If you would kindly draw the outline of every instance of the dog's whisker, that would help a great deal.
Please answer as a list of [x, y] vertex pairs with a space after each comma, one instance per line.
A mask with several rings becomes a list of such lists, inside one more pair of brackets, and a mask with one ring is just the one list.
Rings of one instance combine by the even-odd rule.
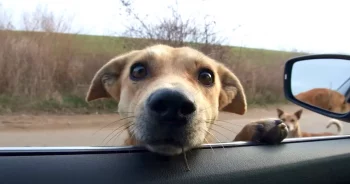
[[[136, 128], [135, 125], [136, 124], [132, 124], [134, 125], [129, 127], [129, 131], [128, 131], [130, 138], [129, 136], [130, 139], [135, 138], [137, 137], [135, 137], [135, 133], [134, 133]], [[129, 151], [130, 153], [130, 150]]]
[[132, 138], [134, 137], [135, 139], [135, 131], [136, 127], [134, 126], [130, 128], [130, 133], [129, 131], [130, 135], [131, 133], [130, 138]]
[[122, 134], [124, 131], [129, 129], [129, 130], [133, 128], [134, 126], [134, 124], [130, 124], [129, 126], [125, 127], [126, 128], [120, 131], [114, 136], [110, 139], [113, 140], [114, 139], [113, 144], [114, 146], [117, 139], [118, 141], [119, 136], [122, 135]]
[[[106, 138], [105, 136], [104, 142], [108, 137], [110, 137], [106, 144], [107, 144], [114, 138], [116, 138], [114, 137], [120, 134], [118, 133], [121, 133], [125, 131], [126, 129], [127, 131], [129, 127], [133, 125], [133, 122], [129, 122], [120, 127], [114, 130], [110, 133], [109, 134]], [[126, 124], [126, 127], [123, 127], [123, 126], [125, 126]], [[121, 129], [120, 129], [122, 126], [123, 128]], [[118, 130], [119, 128], [119, 131], [116, 130]]]
[[225, 149], [224, 145], [223, 144], [217, 137], [207, 130], [206, 129], [202, 129], [205, 131], [209, 134], [214, 138], [222, 145], [223, 149]]
[[224, 126], [218, 124], [212, 123], [211, 124], [226, 130], [231, 132], [235, 134], [239, 133], [235, 131]]
[[209, 142], [206, 138], [205, 136], [204, 139], [207, 144], [209, 144], [210, 147], [213, 152], [213, 154], [215, 154], [214, 150], [210, 143]]
[[224, 137], [230, 142], [234, 141], [233, 140], [233, 139], [228, 138], [228, 137], [220, 132], [220, 131], [213, 129], [213, 127], [211, 127], [210, 130], [212, 130]]
[[135, 124], [129, 124], [128, 126], [124, 128], [119, 131], [108, 140], [106, 144], [107, 144], [112, 140], [114, 139], [115, 140], [126, 130], [127, 130], [132, 126]]
[[121, 119], [114, 121], [110, 123], [109, 123], [98, 130], [92, 134], [92, 136], [96, 134], [98, 132], [105, 128], [106, 128], [111, 125], [114, 124], [118, 123], [120, 121], [125, 120], [131, 118], [135, 118], [135, 116], [131, 116], [129, 117], [121, 118]]
[[116, 141], [118, 141], [119, 136], [122, 135], [125, 130], [128, 130], [127, 134], [128, 133], [130, 137], [130, 133], [131, 131], [134, 127], [133, 125], [135, 124], [128, 124], [130, 125], [126, 127], [118, 132], [113, 136], [110, 138], [110, 142], [112, 139], [113, 141], [112, 145], [116, 145]]
[[223, 125], [216, 124], [215, 122], [208, 121], [204, 121], [198, 120], [196, 121], [200, 123], [203, 122], [206, 124], [214, 125], [226, 130], [231, 132], [235, 134], [239, 133], [235, 131], [228, 128], [230, 126], [225, 125], [227, 126]]
[[182, 147], [182, 151], [184, 160], [186, 167], [186, 171], [190, 171], [190, 170], [187, 158], [186, 156], [186, 152], [184, 151], [184, 147]]
[[235, 123], [222, 120], [216, 119], [208, 119], [205, 121], [211, 121], [209, 122], [214, 121], [216, 121], [228, 124], [239, 127], [240, 128], [244, 127], [243, 126], [239, 124], [235, 124]]
[[[134, 126], [130, 128], [130, 133], [129, 131], [130, 135], [130, 139], [136, 138], [135, 135], [134, 130], [135, 132], [136, 127]], [[131, 150], [129, 150], [129, 153], [131, 153]]]
[[114, 133], [121, 128], [125, 126], [127, 126], [132, 123], [134, 122], [132, 121], [128, 121], [130, 122], [127, 122], [123, 124], [117, 128], [115, 129], [110, 133], [106, 136], [102, 142], [103, 142], [110, 136]]
[[[198, 122], [205, 122], [207, 124], [212, 124], [218, 126], [227, 130], [233, 133], [238, 133], [234, 131], [230, 129], [228, 129], [230, 128], [228, 127], [233, 128], [231, 127], [227, 125], [221, 125], [214, 122], [216, 121], [204, 121], [198, 120]], [[243, 126], [236, 125], [240, 128]]]

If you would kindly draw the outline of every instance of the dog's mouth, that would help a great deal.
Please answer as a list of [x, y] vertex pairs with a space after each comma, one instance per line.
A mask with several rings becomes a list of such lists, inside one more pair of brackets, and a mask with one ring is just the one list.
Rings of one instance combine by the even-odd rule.
[[155, 120], [144, 123], [143, 121], [144, 128], [139, 130], [137, 136], [139, 139], [140, 143], [144, 145], [152, 151], [157, 152], [177, 152], [181, 153], [179, 150], [186, 147], [191, 147], [191, 142], [192, 138], [197, 136], [193, 133], [194, 131], [192, 126], [191, 128], [192, 120], [180, 120], [176, 119], [168, 120], [169, 119], [161, 121]]
[[176, 155], [181, 154], [184, 150], [186, 151], [193, 147], [187, 141], [187, 139], [177, 138], [173, 136], [165, 136], [163, 137], [154, 137], [150, 139], [143, 141], [143, 145], [151, 151], [159, 154], [166, 155]]
[[190, 147], [186, 146], [185, 146], [178, 141], [171, 139], [164, 139], [162, 140], [155, 140], [145, 144], [146, 148], [151, 151], [162, 155], [167, 155], [169, 156], [178, 155], [190, 149]]
[[179, 141], [172, 138], [164, 138], [166, 139], [152, 140], [147, 142], [147, 144], [156, 146], [167, 145], [175, 146], [179, 147], [183, 147], [183, 143], [182, 143]]

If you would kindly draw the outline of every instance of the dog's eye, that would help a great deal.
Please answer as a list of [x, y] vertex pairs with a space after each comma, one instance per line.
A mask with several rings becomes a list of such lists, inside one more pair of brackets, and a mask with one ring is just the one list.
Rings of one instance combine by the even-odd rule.
[[204, 85], [206, 86], [210, 86], [213, 85], [214, 81], [214, 76], [212, 71], [208, 69], [204, 69], [200, 71], [198, 77], [198, 81]]
[[292, 118], [291, 122], [295, 122], [294, 118], [293, 120]]
[[142, 65], [144, 64], [137, 63], [133, 65], [130, 70], [130, 76], [132, 80], [140, 80], [146, 77], [148, 74], [146, 66]]
[[281, 120], [284, 122], [287, 120], [283, 118]]

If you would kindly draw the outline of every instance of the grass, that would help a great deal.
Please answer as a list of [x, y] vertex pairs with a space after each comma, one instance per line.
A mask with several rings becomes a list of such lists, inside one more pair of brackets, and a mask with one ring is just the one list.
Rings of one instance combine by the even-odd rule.
[[[27, 111], [46, 112], [70, 112], [79, 113], [104, 112], [111, 112], [116, 110], [117, 104], [111, 100], [102, 100], [87, 104], [84, 100], [87, 88], [94, 74], [103, 64], [116, 55], [135, 49], [139, 49], [149, 44], [149, 40], [118, 37], [81, 35], [18, 31], [0, 31], [0, 41], [2, 45], [0, 49], [0, 114]], [[211, 57], [226, 64], [240, 79], [246, 91], [249, 106], [258, 106], [279, 103], [286, 103], [283, 91], [283, 66], [285, 61], [292, 57], [304, 55], [304, 53], [289, 52], [235, 47], [221, 47], [211, 46], [208, 52]], [[198, 49], [201, 49], [201, 45], [197, 45]]]

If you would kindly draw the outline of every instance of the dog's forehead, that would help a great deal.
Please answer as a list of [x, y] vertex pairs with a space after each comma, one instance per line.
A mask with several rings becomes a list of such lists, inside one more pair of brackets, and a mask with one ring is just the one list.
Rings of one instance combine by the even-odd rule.
[[292, 120], [297, 120], [297, 119], [296, 115], [292, 114], [290, 114], [286, 113], [282, 115], [281, 118], [283, 118], [288, 122]]
[[286, 119], [291, 117], [292, 115], [288, 113], [284, 112], [280, 117], [282, 118], [286, 118]]
[[147, 55], [151, 57], [159, 62], [169, 62], [173, 64], [199, 64], [209, 66], [216, 66], [216, 61], [212, 59], [200, 52], [196, 50], [189, 47], [180, 47], [176, 48], [162, 45], [155, 45], [157, 46], [148, 47], [146, 50]]
[[153, 56], [157, 56], [160, 57], [164, 56], [169, 55], [174, 48], [168, 46], [162, 45], [154, 45], [156, 46], [152, 46], [145, 49], [147, 53]]

